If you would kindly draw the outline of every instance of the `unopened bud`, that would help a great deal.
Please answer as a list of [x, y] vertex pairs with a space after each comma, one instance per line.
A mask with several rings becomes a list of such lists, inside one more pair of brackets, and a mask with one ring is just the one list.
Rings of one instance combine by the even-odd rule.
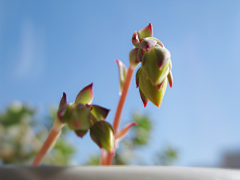
[[115, 146], [114, 144], [115, 142], [114, 131], [112, 127], [108, 122], [104, 121], [97, 121], [90, 129], [90, 135], [93, 141], [101, 148], [103, 148], [110, 152], [114, 153]]
[[132, 68], [133, 70], [137, 67], [140, 62], [140, 60], [138, 58], [138, 48], [134, 48], [134, 49], [130, 51], [129, 56], [131, 70]]
[[139, 47], [140, 41], [139, 42], [139, 37], [137, 36], [139, 36], [137, 31], [135, 31], [132, 37], [132, 42], [134, 46]]

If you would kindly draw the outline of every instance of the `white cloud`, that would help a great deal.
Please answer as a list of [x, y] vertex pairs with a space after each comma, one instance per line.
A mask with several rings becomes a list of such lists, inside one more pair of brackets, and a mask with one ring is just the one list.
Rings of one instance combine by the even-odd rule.
[[20, 40], [20, 44], [18, 48], [17, 58], [16, 61], [15, 66], [13, 69], [13, 74], [14, 78], [19, 79], [24, 79], [35, 78], [39, 77], [42, 73], [44, 62], [44, 53], [45, 55], [44, 46], [44, 34], [42, 29], [35, 28], [33, 22], [29, 20], [25, 20], [22, 24], [21, 31]]

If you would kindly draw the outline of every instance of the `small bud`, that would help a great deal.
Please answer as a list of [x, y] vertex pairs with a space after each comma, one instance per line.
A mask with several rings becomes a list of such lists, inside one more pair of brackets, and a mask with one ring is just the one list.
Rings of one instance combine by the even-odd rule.
[[115, 153], [114, 152], [115, 147], [114, 143], [115, 143], [114, 131], [112, 127], [108, 122], [104, 121], [97, 121], [90, 129], [90, 135], [92, 139], [100, 148], [104, 148], [105, 149], [109, 152]]
[[132, 37], [132, 42], [134, 46], [139, 47], [140, 41], [139, 40], [138, 33], [139, 32], [135, 31]]
[[91, 109], [91, 113], [96, 119], [97, 120], [105, 120], [109, 112], [109, 110], [100, 106], [96, 105], [90, 105]]
[[90, 112], [90, 108], [83, 104], [70, 104], [72, 105], [68, 105], [68, 115], [67, 117], [63, 117], [67, 119], [68, 127], [73, 130], [79, 130], [84, 131], [88, 129], [92, 126], [92, 120], [91, 122], [92, 116], [92, 114]]
[[75, 130], [76, 135], [79, 137], [84, 138], [82, 137], [86, 135], [85, 134], [89, 131], [87, 130]]
[[152, 37], [153, 34], [152, 25], [150, 22], [148, 26], [144, 28], [139, 31], [140, 36], [139, 39], [142, 39], [148, 37]]
[[157, 45], [149, 51], [144, 53], [143, 59], [142, 68], [146, 74], [148, 78], [149, 78], [153, 85], [157, 86], [158, 85], [166, 78], [168, 73], [169, 73], [169, 64], [170, 62], [168, 61], [162, 66], [160, 70], [159, 69], [157, 64], [157, 60], [163, 57], [161, 56], [155, 51], [158, 51], [160, 46], [158, 45]]
[[119, 87], [119, 94], [121, 95], [123, 88], [127, 72], [127, 70], [125, 66], [121, 61], [116, 59], [115, 61], [117, 62], [119, 71], [119, 78], [120, 82]]
[[93, 83], [91, 83], [91, 84], [85, 87], [80, 91], [75, 100], [75, 103], [78, 104], [78, 103], [85, 104], [91, 104], [93, 100], [93, 88], [92, 90]]
[[142, 50], [148, 51], [152, 49], [157, 43], [157, 41], [153, 39], [151, 39], [145, 38], [147, 39], [143, 39], [143, 40], [140, 44], [139, 48], [144, 49]]
[[131, 69], [135, 69], [138, 65], [140, 62], [138, 58], [138, 48], [134, 48], [134, 49], [130, 51], [129, 55], [130, 65]]

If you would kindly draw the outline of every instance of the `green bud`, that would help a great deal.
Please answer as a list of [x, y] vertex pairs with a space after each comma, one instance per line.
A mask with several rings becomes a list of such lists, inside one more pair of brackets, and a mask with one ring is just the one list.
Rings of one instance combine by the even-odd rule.
[[[146, 74], [147, 77], [149, 78], [153, 85], [157, 86], [157, 85], [161, 84], [163, 80], [167, 77], [167, 75], [169, 72], [169, 63], [170, 63], [169, 59], [166, 58], [164, 57], [164, 53], [162, 53], [163, 48], [162, 48], [158, 45], [157, 45], [150, 50], [151, 51], [145, 52], [145, 53], [142, 59], [142, 68]], [[164, 61], [161, 62], [166, 64], [162, 65], [159, 71], [159, 67], [157, 61], [159, 61], [163, 59], [164, 59]], [[165, 59], [166, 59], [166, 63], [165, 60]]]
[[83, 131], [87, 130], [91, 127], [93, 123], [92, 122], [92, 113], [91, 115], [90, 110], [89, 106], [88, 106], [81, 104], [70, 104], [72, 105], [68, 105], [68, 108], [65, 116], [63, 117], [65, 118], [69, 128], [73, 130], [79, 130]]
[[146, 99], [149, 99], [152, 103], [158, 107], [160, 107], [166, 90], [167, 85], [167, 81], [166, 78], [164, 79], [159, 91], [159, 89], [158, 86], [154, 86], [143, 70], [142, 68], [142, 70], [139, 77], [139, 86], [141, 98], [143, 94], [145, 96], [143, 102], [145, 107], [146, 101]]
[[138, 58], [138, 48], [134, 48], [134, 49], [130, 51], [129, 55], [130, 65], [131, 69], [135, 69], [138, 65], [140, 62]]
[[104, 121], [97, 121], [90, 129], [90, 135], [93, 141], [101, 148], [103, 148], [110, 152], [114, 153], [115, 144], [115, 140], [114, 131], [112, 127], [108, 122]]
[[139, 47], [140, 42], [139, 39], [139, 33], [136, 31], [135, 31], [132, 37], [132, 42], [134, 46]]

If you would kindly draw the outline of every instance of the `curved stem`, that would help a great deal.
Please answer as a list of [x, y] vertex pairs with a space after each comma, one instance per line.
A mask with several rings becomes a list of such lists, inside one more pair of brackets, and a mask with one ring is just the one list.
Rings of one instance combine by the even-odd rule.
[[45, 142], [38, 153], [32, 165], [34, 166], [39, 165], [45, 155], [52, 146], [56, 141], [60, 135], [62, 129], [65, 124], [61, 123], [58, 119], [56, 119], [52, 128]]
[[[127, 95], [130, 85], [134, 69], [130, 69], [132, 68], [129, 66], [123, 89], [122, 94], [120, 97], [116, 112], [113, 124], [113, 127], [115, 131], [115, 135], [117, 133], [120, 122], [120, 120], [123, 108]], [[105, 161], [101, 161], [107, 163], [104, 165], [112, 165], [113, 159], [112, 153], [108, 152]], [[101, 158], [103, 158], [102, 156]]]

